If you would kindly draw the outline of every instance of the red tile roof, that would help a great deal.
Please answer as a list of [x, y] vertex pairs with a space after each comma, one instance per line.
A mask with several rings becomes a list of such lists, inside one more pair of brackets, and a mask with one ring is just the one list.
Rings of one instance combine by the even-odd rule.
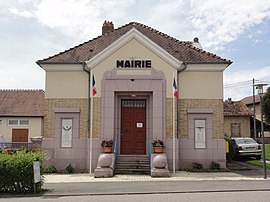
[[[242, 99], [240, 100], [247, 105], [249, 105], [253, 104], [253, 96], [249, 96], [247, 97], [246, 97]], [[260, 96], [259, 95], [255, 95], [255, 104], [258, 103], [260, 103]]]
[[40, 117], [44, 116], [44, 91], [42, 90], [0, 90], [0, 116], [21, 116]]
[[74, 47], [42, 60], [37, 61], [38, 64], [55, 63], [82, 63], [89, 60], [106, 48], [125, 34], [133, 28], [134, 28], [140, 32], [162, 48], [174, 57], [180, 61], [187, 63], [204, 63], [229, 64], [233, 63], [229, 60], [224, 59], [216, 55], [197, 48], [192, 45], [192, 42], [182, 41], [176, 39], [145, 25], [136, 22], [132, 22], [110, 32], [93, 39]]
[[224, 116], [251, 116], [252, 114], [252, 113], [244, 103], [240, 101], [235, 101], [237, 102], [231, 101], [227, 101], [225, 102], [224, 103]]

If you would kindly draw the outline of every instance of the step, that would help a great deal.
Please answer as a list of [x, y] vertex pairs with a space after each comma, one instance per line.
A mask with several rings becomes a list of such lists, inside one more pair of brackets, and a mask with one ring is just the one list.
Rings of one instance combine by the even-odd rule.
[[150, 157], [147, 155], [117, 155], [117, 160], [122, 161], [126, 161], [141, 160], [150, 160]]
[[150, 169], [115, 169], [115, 174], [150, 174]]
[[150, 159], [148, 155], [117, 155], [115, 167], [115, 174], [149, 174], [150, 172]]
[[139, 168], [140, 169], [141, 168], [146, 169], [150, 169], [150, 165], [145, 165], [131, 164], [116, 164], [115, 168], [118, 169], [118, 168], [123, 169], [127, 168], [128, 169], [135, 169]]

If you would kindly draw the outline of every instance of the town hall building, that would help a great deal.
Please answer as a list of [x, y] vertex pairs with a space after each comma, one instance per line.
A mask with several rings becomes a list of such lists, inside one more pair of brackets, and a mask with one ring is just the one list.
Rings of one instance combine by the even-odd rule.
[[101, 141], [106, 140], [113, 140], [114, 152], [113, 161], [117, 162], [118, 157], [125, 156], [128, 160], [137, 157], [143, 156], [150, 159], [153, 152], [152, 141], [161, 140], [164, 144], [163, 154], [166, 155], [168, 170], [173, 171], [192, 167], [192, 163], [200, 163], [208, 169], [212, 161], [218, 162], [222, 168], [226, 167], [226, 158], [223, 125], [224, 120], [223, 109], [223, 72], [232, 62], [216, 55], [203, 50], [197, 37], [192, 41], [181, 41], [140, 23], [132, 22], [115, 29], [112, 22], [105, 21], [102, 28], [102, 35], [79, 45], [42, 60], [36, 62], [46, 73], [44, 117], [44, 138], [41, 146], [48, 156], [47, 163], [59, 169], [64, 169], [71, 163], [76, 169], [92, 171], [97, 168], [99, 156], [102, 152]]

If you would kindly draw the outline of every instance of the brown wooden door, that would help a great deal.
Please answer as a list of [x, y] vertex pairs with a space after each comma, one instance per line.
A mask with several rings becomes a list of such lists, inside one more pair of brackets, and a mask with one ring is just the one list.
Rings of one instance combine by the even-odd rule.
[[12, 142], [28, 142], [28, 129], [12, 129]]
[[146, 154], [146, 101], [144, 100], [122, 100], [121, 106], [121, 126], [120, 153], [123, 154]]

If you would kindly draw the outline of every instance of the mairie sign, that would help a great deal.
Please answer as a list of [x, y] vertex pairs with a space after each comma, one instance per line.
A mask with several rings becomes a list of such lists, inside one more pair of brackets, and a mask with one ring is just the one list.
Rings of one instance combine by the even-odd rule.
[[117, 60], [116, 63], [116, 67], [119, 68], [151, 68], [151, 60]]

